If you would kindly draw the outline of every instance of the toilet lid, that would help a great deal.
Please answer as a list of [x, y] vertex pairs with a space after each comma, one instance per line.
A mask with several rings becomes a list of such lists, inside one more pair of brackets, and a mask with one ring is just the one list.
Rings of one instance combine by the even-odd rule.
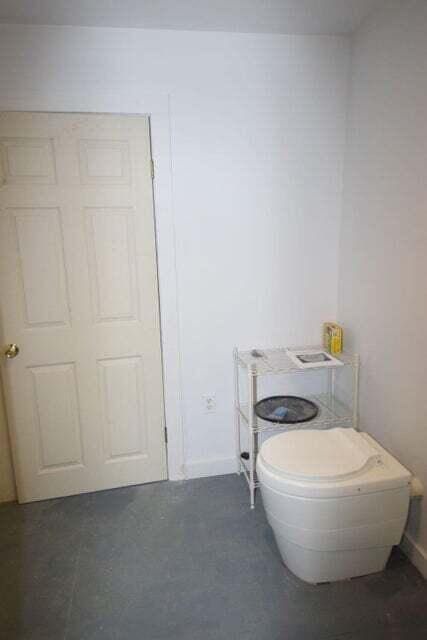
[[265, 441], [260, 450], [260, 456], [265, 465], [275, 472], [285, 476], [304, 481], [313, 481], [330, 482], [355, 476], [378, 462], [381, 458], [380, 452], [371, 445], [361, 434], [350, 428], [335, 428], [328, 430], [301, 430], [279, 434]]

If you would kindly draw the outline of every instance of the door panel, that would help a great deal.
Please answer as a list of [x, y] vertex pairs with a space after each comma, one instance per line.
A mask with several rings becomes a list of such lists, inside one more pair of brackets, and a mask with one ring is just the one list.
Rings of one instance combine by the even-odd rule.
[[0, 141], [2, 152], [2, 162], [4, 171], [4, 175], [7, 184], [56, 184], [56, 179], [55, 162], [53, 141], [49, 139], [39, 139], [32, 137], [18, 137], [16, 138], [2, 138]]
[[120, 184], [129, 185], [131, 180], [130, 171], [129, 144], [125, 141], [100, 140], [83, 140], [79, 142], [80, 170], [81, 178], [83, 184], [92, 185], [116, 185]]
[[119, 358], [99, 361], [99, 377], [104, 413], [103, 419], [106, 441], [107, 460], [111, 462], [129, 456], [147, 457], [147, 450], [145, 432], [146, 417], [143, 412], [145, 408], [142, 357], [132, 357], [130, 358]]
[[39, 465], [41, 472], [56, 467], [56, 468], [83, 464], [81, 440], [81, 424], [76, 375], [75, 370], [75, 363], [67, 363], [35, 367], [29, 369], [32, 377], [34, 400], [34, 407], [35, 425], [38, 432], [39, 446]]
[[0, 190], [0, 267], [2, 344], [14, 342], [20, 346], [19, 356], [2, 364], [20, 502], [164, 479], [166, 474], [158, 292], [151, 177], [151, 160], [148, 118], [132, 116], [2, 113], [0, 117], [0, 156], [4, 183]]
[[92, 285], [92, 295], [95, 305], [95, 317], [97, 322], [108, 322], [120, 320], [138, 320], [138, 295], [136, 287], [136, 266], [135, 262], [133, 209], [105, 208], [87, 208], [89, 255]]
[[27, 327], [46, 327], [54, 325], [69, 325], [69, 303], [66, 285], [63, 249], [61, 216], [59, 209], [33, 209], [29, 207], [24, 209], [8, 209], [7, 213], [13, 217], [15, 226], [17, 250], [19, 259], [25, 318]]

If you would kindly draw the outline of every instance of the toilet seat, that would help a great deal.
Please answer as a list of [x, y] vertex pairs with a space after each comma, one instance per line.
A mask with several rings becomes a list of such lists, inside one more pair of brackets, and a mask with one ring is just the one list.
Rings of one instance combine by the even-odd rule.
[[409, 484], [411, 475], [400, 463], [367, 434], [356, 431], [350, 428], [336, 428], [328, 430], [301, 430], [287, 432], [271, 437], [262, 444], [257, 461], [258, 478], [273, 490], [290, 495], [305, 497], [343, 497], [402, 487]]
[[297, 479], [306, 482], [334, 482], [359, 475], [380, 461], [381, 457], [378, 451], [354, 429], [344, 428], [337, 428], [325, 431], [315, 430], [304, 430], [284, 433], [270, 439], [264, 443], [260, 455], [266, 467], [284, 477]]

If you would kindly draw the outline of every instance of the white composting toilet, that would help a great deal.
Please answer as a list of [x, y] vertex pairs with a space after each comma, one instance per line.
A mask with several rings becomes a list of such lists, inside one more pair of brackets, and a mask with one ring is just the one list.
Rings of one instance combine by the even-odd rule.
[[276, 435], [263, 443], [257, 461], [257, 472], [266, 513], [284, 562], [296, 576], [311, 583], [341, 580], [380, 571], [385, 567], [393, 545], [400, 543], [408, 514], [411, 474], [396, 460], [366, 433], [361, 433], [349, 428], [335, 428], [328, 430], [299, 430]]

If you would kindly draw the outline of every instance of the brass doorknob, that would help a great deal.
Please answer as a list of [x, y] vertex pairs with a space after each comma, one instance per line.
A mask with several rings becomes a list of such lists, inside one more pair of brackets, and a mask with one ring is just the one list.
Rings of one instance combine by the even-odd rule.
[[5, 351], [5, 354], [6, 358], [11, 359], [16, 357], [19, 353], [19, 348], [17, 344], [13, 343], [12, 343], [8, 345]]

